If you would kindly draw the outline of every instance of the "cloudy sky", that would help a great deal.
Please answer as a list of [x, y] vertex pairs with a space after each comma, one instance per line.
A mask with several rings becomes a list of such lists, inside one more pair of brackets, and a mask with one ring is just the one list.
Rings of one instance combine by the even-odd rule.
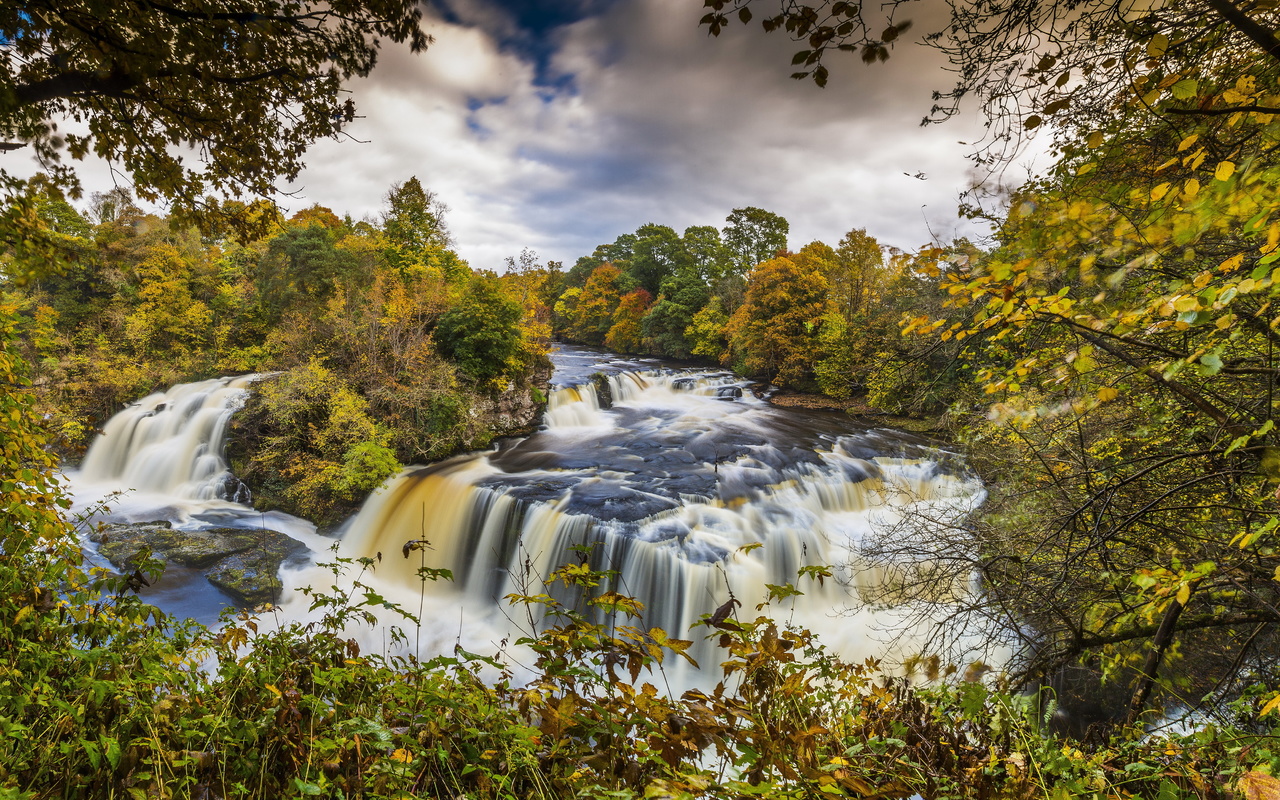
[[474, 267], [496, 269], [525, 247], [566, 264], [644, 223], [720, 226], [734, 207], [759, 206], [789, 219], [793, 249], [817, 238], [834, 245], [848, 229], [864, 227], [882, 242], [907, 249], [978, 230], [956, 216], [957, 195], [971, 180], [965, 144], [979, 135], [976, 116], [921, 128], [932, 90], [947, 88], [951, 81], [938, 54], [915, 43], [919, 34], [937, 25], [946, 3], [930, 0], [904, 6], [898, 15], [917, 22], [885, 63], [866, 67], [852, 53], [831, 56], [832, 79], [826, 89], [788, 78], [796, 45], [780, 34], [764, 35], [755, 21], [711, 39], [697, 22], [704, 12], [700, 0], [432, 0], [426, 24], [436, 43], [417, 57], [400, 48], [386, 48], [372, 77], [350, 86], [362, 118], [349, 128], [354, 140], [317, 143], [287, 205], [293, 211], [316, 202], [357, 218], [378, 213], [389, 185], [415, 175], [450, 207], [448, 221], [459, 251]]
[[974, 230], [955, 214], [957, 193], [971, 180], [963, 142], [976, 138], [976, 118], [920, 128], [932, 91], [951, 83], [938, 54], [914, 43], [915, 36], [937, 22], [940, 3], [929, 0], [905, 8], [918, 22], [887, 63], [866, 67], [852, 54], [831, 62], [833, 77], [826, 89], [788, 78], [795, 45], [780, 34], [764, 35], [757, 24], [737, 25], [714, 40], [697, 23], [704, 12], [698, 0], [528, 0], [519, 3], [482, 0], [436, 0], [426, 24], [436, 43], [423, 55], [387, 49], [372, 77], [351, 87], [363, 118], [350, 131], [361, 142], [322, 142], [314, 148], [293, 205], [323, 204], [358, 217], [377, 211], [389, 185], [415, 175], [451, 207], [448, 218], [459, 252], [476, 268], [495, 268], [525, 247], [566, 264], [644, 223], [721, 226], [732, 208], [753, 205], [779, 213], [791, 222], [793, 249], [817, 238], [834, 245], [850, 228], [864, 227], [884, 243], [912, 249], [931, 239]]

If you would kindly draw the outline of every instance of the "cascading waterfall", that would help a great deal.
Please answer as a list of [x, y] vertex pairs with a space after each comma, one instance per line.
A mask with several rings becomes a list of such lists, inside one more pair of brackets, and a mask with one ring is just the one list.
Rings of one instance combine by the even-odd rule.
[[127, 490], [189, 500], [226, 500], [246, 504], [252, 501], [246, 486], [231, 478], [223, 453], [226, 433], [233, 412], [243, 405], [248, 386], [257, 376], [252, 375], [233, 378], [222, 378], [175, 386], [169, 390], [148, 395], [111, 418], [91, 446], [79, 469], [79, 482], [90, 484], [112, 484]]
[[[616, 573], [608, 587], [644, 603], [643, 624], [695, 642], [691, 655], [705, 665], [718, 660], [694, 623], [733, 596], [749, 617], [775, 586], [794, 584], [805, 594], [771, 606], [772, 612], [820, 633], [821, 641], [852, 660], [873, 657], [901, 663], [920, 650], [920, 637], [943, 620], [918, 607], [921, 584], [939, 602], [972, 594], [968, 579], [931, 565], [929, 528], [958, 527], [984, 496], [980, 484], [942, 453], [904, 434], [859, 428], [843, 415], [778, 409], [752, 395], [746, 382], [729, 372], [606, 367], [599, 394], [587, 376], [600, 367], [597, 355], [571, 349], [557, 354], [562, 385], [550, 395], [542, 431], [493, 449], [406, 471], [373, 494], [350, 524], [338, 555], [373, 562], [373, 572], [358, 579], [421, 620], [413, 644], [424, 654], [446, 651], [456, 643], [479, 653], [539, 625], [538, 614], [505, 604], [508, 594], [548, 594], [568, 606], [580, 600], [567, 590], [543, 585], [552, 571], [585, 556], [593, 568]], [[121, 521], [170, 520], [177, 529], [222, 526], [279, 529], [321, 554], [332, 544], [307, 523], [277, 512], [261, 514], [244, 505], [248, 492], [230, 475], [222, 455], [227, 426], [255, 375], [180, 385], [142, 399], [110, 419], [70, 482], [80, 511], [109, 496], [112, 518]], [[312, 562], [284, 566], [281, 620], [311, 617], [310, 600], [291, 589], [330, 586], [355, 592], [352, 574], [336, 582], [327, 567]], [[709, 682], [710, 672], [689, 673], [682, 661], [668, 667], [666, 679], [675, 688]], [[803, 567], [831, 565], [835, 575], [821, 583], [796, 578]], [[369, 647], [386, 646], [386, 631], [352, 631]], [[448, 569], [453, 581], [423, 582], [421, 567]], [[563, 368], [577, 358], [579, 375]]]
[[[522, 627], [503, 597], [548, 592], [567, 605], [575, 598], [542, 582], [555, 570], [589, 551], [590, 566], [618, 573], [609, 587], [644, 603], [643, 625], [696, 641], [692, 654], [700, 663], [715, 663], [711, 646], [691, 626], [733, 596], [749, 610], [768, 597], [770, 585], [794, 584], [804, 592], [782, 613], [820, 633], [824, 642], [849, 658], [884, 657], [905, 661], [920, 647], [908, 634], [892, 645], [884, 640], [920, 614], [911, 603], [895, 603], [894, 583], [927, 573], [927, 564], [869, 563], [862, 556], [862, 546], [928, 520], [954, 525], [982, 501], [981, 485], [961, 470], [946, 470], [938, 463], [946, 455], [888, 431], [851, 431], [848, 418], [782, 411], [742, 391], [744, 381], [728, 373], [619, 371], [607, 377], [612, 406], [604, 410], [592, 385], [562, 386], [551, 394], [542, 432], [495, 450], [407, 471], [372, 496], [354, 520], [342, 546], [345, 555], [379, 557], [374, 578], [406, 607], [428, 601], [432, 609], [465, 608], [471, 642], [481, 621], [497, 641]], [[935, 599], [961, 598], [972, 589], [965, 579], [932, 585]], [[821, 584], [796, 579], [802, 566], [836, 566], [837, 575]], [[454, 581], [429, 583], [418, 577], [421, 566], [452, 571]], [[681, 685], [704, 682], [705, 675], [667, 675]], [[405, 552], [405, 542], [423, 540], [426, 548]]]

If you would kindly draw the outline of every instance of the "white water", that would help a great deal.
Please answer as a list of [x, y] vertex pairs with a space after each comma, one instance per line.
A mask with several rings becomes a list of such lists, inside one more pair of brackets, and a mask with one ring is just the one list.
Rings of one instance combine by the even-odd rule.
[[[433, 467], [407, 470], [367, 500], [341, 543], [342, 556], [377, 558], [376, 567], [359, 580], [423, 618], [423, 651], [446, 651], [456, 644], [481, 653], [528, 633], [539, 617], [504, 601], [507, 596], [548, 594], [569, 607], [580, 600], [561, 585], [544, 583], [554, 570], [579, 559], [577, 547], [589, 546], [591, 567], [618, 572], [606, 587], [642, 601], [644, 618], [618, 620], [694, 640], [693, 657], [709, 666], [720, 660], [696, 622], [732, 597], [743, 603], [737, 614], [751, 620], [773, 585], [795, 584], [805, 595], [772, 605], [766, 612], [817, 631], [823, 643], [849, 659], [878, 658], [899, 665], [925, 651], [955, 609], [944, 601], [961, 600], [974, 592], [967, 575], [930, 585], [931, 599], [945, 602], [935, 608], [901, 600], [902, 584], [929, 571], [927, 561], [899, 564], [863, 558], [864, 545], [881, 548], [887, 537], [924, 537], [929, 526], [957, 526], [984, 497], [979, 482], [962, 472], [941, 471], [924, 447], [910, 447], [925, 457], [899, 457], [891, 433], [854, 431], [847, 422], [827, 417], [823, 423], [836, 432], [778, 432], [780, 423], [796, 417], [749, 395], [728, 403], [716, 394], [741, 383], [734, 375], [619, 372], [608, 378], [613, 407], [605, 410], [591, 385], [561, 387], [550, 396], [544, 431], [505, 449], [461, 457]], [[667, 681], [675, 687], [713, 682], [712, 671], [693, 674], [680, 663], [668, 670]], [[835, 576], [821, 584], [796, 577], [800, 567], [832, 564]], [[964, 661], [1002, 659], [973, 640], [960, 644]], [[422, 581], [418, 571], [423, 567], [452, 571], [453, 582]], [[288, 576], [295, 586], [330, 579], [314, 568]], [[403, 554], [405, 542], [420, 540], [430, 546]]]
[[[183, 384], [144, 397], [113, 416], [93, 442], [78, 470], [69, 471], [66, 476], [73, 501], [71, 513], [82, 520], [85, 533], [98, 522], [144, 522], [165, 520], [181, 531], [216, 527], [266, 528], [282, 532], [314, 550], [327, 548], [332, 542], [316, 535], [314, 524], [280, 512], [258, 513], [250, 507], [250, 491], [230, 474], [224, 455], [228, 426], [235, 411], [242, 407], [251, 382], [260, 376], [253, 375]], [[231, 599], [188, 570], [171, 567], [160, 584], [148, 593], [148, 599], [168, 611], [210, 622]], [[109, 566], [87, 539], [82, 542], [88, 554], [102, 566]]]
[[[779, 410], [743, 391], [744, 382], [729, 373], [615, 371], [606, 378], [613, 407], [604, 407], [591, 384], [561, 387], [551, 394], [542, 432], [492, 451], [459, 457], [430, 468], [410, 468], [371, 496], [348, 527], [339, 556], [374, 559], [373, 571], [337, 577], [314, 563], [283, 568], [282, 619], [311, 620], [310, 599], [292, 590], [319, 586], [361, 597], [357, 581], [420, 618], [420, 627], [391, 614], [385, 618], [409, 630], [411, 648], [425, 656], [462, 648], [488, 654], [529, 631], [537, 616], [502, 601], [509, 594], [549, 594], [569, 606], [580, 600], [563, 588], [542, 585], [555, 569], [578, 559], [576, 548], [587, 546], [592, 567], [618, 571], [610, 587], [644, 603], [644, 620], [621, 620], [696, 641], [692, 655], [707, 666], [719, 660], [695, 623], [733, 596], [742, 603], [737, 615], [750, 620], [772, 585], [796, 584], [804, 596], [772, 604], [767, 612], [818, 632], [822, 642], [853, 661], [873, 657], [898, 665], [927, 649], [947, 624], [948, 599], [961, 601], [975, 591], [964, 575], [930, 586], [934, 606], [904, 598], [903, 583], [930, 575], [929, 555], [868, 560], [867, 553], [901, 542], [914, 552], [935, 530], [958, 526], [983, 497], [981, 486], [962, 470], [940, 468], [950, 457], [890, 432], [860, 430], [843, 417]], [[277, 513], [262, 515], [235, 501], [222, 453], [228, 421], [243, 401], [251, 376], [181, 385], [139, 401], [109, 421], [79, 470], [68, 475], [80, 511], [110, 497], [112, 520], [169, 520], [182, 529], [220, 525], [274, 528], [307, 544], [322, 559], [331, 540], [318, 536], [308, 522]], [[691, 674], [678, 664], [666, 676], [673, 688], [712, 681], [712, 673]], [[799, 568], [831, 564], [836, 574], [821, 584], [796, 578]], [[369, 649], [389, 647], [385, 628], [351, 631]], [[977, 638], [958, 650], [964, 660], [1000, 661], [1001, 653], [979, 652]], [[417, 573], [422, 566], [451, 570], [453, 582], [423, 582]], [[429, 547], [401, 555], [407, 541], [426, 540]], [[202, 597], [169, 609], [192, 614], [190, 603], [209, 602]], [[527, 655], [507, 648], [517, 662]]]

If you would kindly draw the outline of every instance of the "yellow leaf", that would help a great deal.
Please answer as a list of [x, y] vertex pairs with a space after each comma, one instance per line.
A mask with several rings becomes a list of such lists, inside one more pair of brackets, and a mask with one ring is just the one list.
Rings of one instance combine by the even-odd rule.
[[1176, 597], [1177, 602], [1182, 605], [1186, 605], [1190, 597], [1190, 585], [1185, 583], [1180, 586], [1177, 592]]
[[1104, 387], [1098, 390], [1097, 394], [1099, 401], [1106, 402], [1115, 399], [1118, 395], [1118, 391], [1113, 387]]
[[265, 684], [264, 687], [270, 691], [278, 697], [282, 697], [282, 693], [274, 685], [270, 684]]
[[1228, 103], [1235, 104], [1240, 104], [1245, 102], [1249, 99], [1247, 96], [1233, 89], [1229, 89], [1221, 94], [1222, 99]]
[[1245, 95], [1253, 94], [1257, 88], [1256, 78], [1251, 75], [1244, 75], [1237, 79], [1235, 86], [1235, 90]]
[[1096, 164], [1091, 162], [1082, 165], [1077, 171], [1077, 176], [1082, 176], [1092, 171], [1096, 168]]
[[1199, 180], [1192, 178], [1186, 181], [1183, 188], [1184, 195], [1189, 198], [1194, 198], [1198, 193], [1200, 187]]
[[1151, 201], [1158, 201], [1165, 197], [1170, 188], [1170, 183], [1166, 182], [1154, 187], [1151, 191]]
[[1149, 40], [1146, 50], [1148, 56], [1152, 58], [1157, 58], [1164, 54], [1168, 47], [1169, 42], [1167, 37], [1163, 34], [1157, 34]]
[[402, 748], [395, 750], [392, 754], [392, 759], [403, 763], [409, 763], [412, 759], [412, 754], [408, 751]]
[[1102, 145], [1104, 138], [1101, 131], [1093, 131], [1087, 138], [1086, 143], [1089, 148], [1096, 148]]
[[1235, 163], [1228, 161], [1223, 161], [1217, 165], [1214, 176], [1216, 180], [1223, 181], [1227, 180], [1234, 174], [1235, 168]]
[[1224, 272], [1230, 272], [1240, 267], [1243, 262], [1244, 256], [1243, 252], [1236, 255], [1223, 261], [1218, 268]]
[[1199, 134], [1191, 134], [1180, 142], [1177, 149], [1180, 152], [1185, 150], [1195, 143], [1199, 139]]
[[[1258, 771], [1251, 771], [1244, 774], [1238, 782], [1238, 788], [1247, 800], [1280, 800], [1280, 781], [1274, 777]], [[1279, 696], [1267, 704], [1271, 706], [1280, 700]]]

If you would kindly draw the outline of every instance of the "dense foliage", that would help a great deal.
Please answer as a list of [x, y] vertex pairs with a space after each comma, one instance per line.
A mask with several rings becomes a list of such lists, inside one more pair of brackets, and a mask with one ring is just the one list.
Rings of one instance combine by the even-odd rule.
[[39, 221], [59, 231], [80, 256], [72, 269], [29, 282], [14, 295], [41, 327], [30, 347], [43, 402], [67, 454], [81, 450], [105, 420], [126, 402], [184, 380], [245, 372], [271, 373], [237, 421], [236, 468], [258, 491], [260, 500], [327, 524], [351, 513], [370, 491], [405, 465], [484, 445], [514, 425], [497, 419], [500, 396], [525, 398], [525, 426], [537, 415], [532, 395], [546, 371], [543, 334], [507, 285], [490, 275], [475, 273], [448, 247], [442, 212], [414, 178], [391, 189], [383, 222], [353, 222], [317, 206], [273, 223], [272, 234], [246, 242], [207, 236], [140, 211], [123, 191], [95, 198], [89, 220], [56, 194], [42, 197]]

